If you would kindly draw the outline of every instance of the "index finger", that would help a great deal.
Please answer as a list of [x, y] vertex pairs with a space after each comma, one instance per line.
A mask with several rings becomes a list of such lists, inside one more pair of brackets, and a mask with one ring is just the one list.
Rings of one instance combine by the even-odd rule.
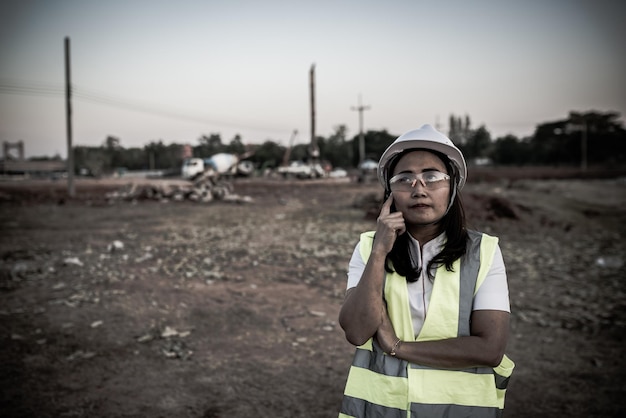
[[389, 215], [390, 213], [391, 206], [393, 202], [393, 195], [390, 194], [390, 195], [383, 204], [381, 208], [380, 215], [382, 216]]

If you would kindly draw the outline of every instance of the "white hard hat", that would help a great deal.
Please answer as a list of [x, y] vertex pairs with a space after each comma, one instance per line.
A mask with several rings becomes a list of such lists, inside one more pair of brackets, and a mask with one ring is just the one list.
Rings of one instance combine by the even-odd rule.
[[383, 187], [387, 187], [389, 165], [395, 156], [404, 151], [411, 149], [423, 149], [437, 151], [447, 156], [454, 167], [457, 177], [457, 186], [459, 190], [464, 186], [467, 176], [467, 170], [465, 160], [461, 152], [448, 137], [435, 129], [430, 124], [425, 124], [419, 129], [408, 131], [399, 137], [385, 150], [380, 159], [378, 165], [378, 176]]

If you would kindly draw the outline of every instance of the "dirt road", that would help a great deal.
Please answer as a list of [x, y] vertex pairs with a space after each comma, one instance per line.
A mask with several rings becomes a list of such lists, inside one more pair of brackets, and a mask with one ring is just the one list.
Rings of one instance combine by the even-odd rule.
[[[360, 232], [374, 228], [373, 220], [365, 216], [368, 203], [380, 197], [378, 186], [343, 182], [295, 182], [248, 180], [235, 182], [235, 192], [254, 198], [250, 204], [137, 201], [106, 201], [103, 193], [122, 186], [118, 183], [80, 182], [76, 200], [65, 199], [62, 184], [46, 183], [23, 185], [0, 183], [0, 402], [3, 417], [336, 417], [353, 349], [344, 338], [336, 320], [344, 292], [347, 261]], [[626, 212], [626, 183], [622, 181], [565, 181], [470, 184], [463, 193], [471, 227], [499, 236], [508, 272], [513, 314], [508, 354], [517, 364], [508, 394], [505, 417], [616, 417], [626, 411], [624, 343], [626, 323]]]

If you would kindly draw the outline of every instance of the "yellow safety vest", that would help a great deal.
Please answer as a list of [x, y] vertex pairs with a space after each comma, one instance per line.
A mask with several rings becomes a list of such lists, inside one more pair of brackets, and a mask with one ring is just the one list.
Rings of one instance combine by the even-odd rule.
[[[385, 354], [375, 339], [371, 339], [357, 348], [348, 376], [339, 417], [424, 418], [444, 417], [449, 418], [496, 418], [502, 415], [506, 388], [515, 364], [505, 355], [497, 368], [479, 367], [456, 370], [432, 368], [412, 363]], [[452, 273], [441, 265], [436, 272], [427, 317], [416, 339], [414, 335], [410, 310], [407, 282], [405, 278], [396, 273], [387, 273], [384, 288], [384, 295], [390, 318], [397, 336], [403, 341], [431, 341], [470, 335], [470, 318], [474, 295], [483, 282], [491, 266], [498, 239], [494, 237], [469, 230], [469, 239], [467, 253], [453, 264]], [[360, 248], [363, 259], [367, 263], [372, 247], [374, 231], [361, 234]]]

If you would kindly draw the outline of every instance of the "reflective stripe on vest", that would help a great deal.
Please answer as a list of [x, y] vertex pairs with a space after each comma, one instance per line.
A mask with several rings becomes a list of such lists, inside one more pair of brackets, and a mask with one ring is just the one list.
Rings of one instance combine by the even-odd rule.
[[[374, 338], [357, 348], [345, 388], [340, 417], [450, 417], [499, 417], [504, 406], [504, 398], [507, 382], [515, 365], [506, 355], [497, 368], [481, 367], [458, 370], [438, 369], [411, 363], [385, 354]], [[437, 268], [427, 316], [419, 336], [414, 337], [408, 297], [407, 279], [395, 273], [387, 273], [385, 281], [385, 297], [390, 318], [398, 337], [404, 341], [428, 341], [470, 335], [470, 319], [473, 297], [489, 271], [497, 243], [497, 238], [469, 230], [469, 241], [466, 255], [454, 263], [452, 272], [447, 271], [444, 266]], [[367, 263], [373, 240], [373, 232], [362, 234], [360, 244], [362, 259]]]

